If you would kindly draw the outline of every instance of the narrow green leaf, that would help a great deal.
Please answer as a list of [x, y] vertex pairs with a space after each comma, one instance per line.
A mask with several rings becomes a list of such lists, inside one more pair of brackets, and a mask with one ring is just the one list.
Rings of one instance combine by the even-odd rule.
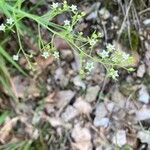
[[20, 67], [16, 62], [12, 60], [11, 56], [0, 46], [0, 54], [8, 61], [14, 66], [23, 74], [26, 76], [27, 76], [27, 73], [23, 71]]
[[29, 141], [25, 142], [26, 143], [22, 146], [21, 150], [30, 150], [30, 147], [32, 143], [32, 141]]
[[10, 114], [8, 113], [10, 112], [6, 111], [1, 115], [0, 116], [0, 125], [5, 122], [6, 117]]

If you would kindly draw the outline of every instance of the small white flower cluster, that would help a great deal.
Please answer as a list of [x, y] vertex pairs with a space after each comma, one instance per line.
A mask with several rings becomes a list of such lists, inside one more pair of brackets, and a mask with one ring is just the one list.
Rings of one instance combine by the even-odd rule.
[[104, 50], [101, 52], [97, 54], [103, 59], [107, 59], [110, 58], [113, 62], [118, 63], [119, 62], [128, 61], [130, 55], [120, 50], [117, 50], [114, 45], [111, 44], [107, 44], [106, 49], [107, 50]]
[[[13, 25], [11, 24], [15, 21], [11, 18], [7, 18], [6, 23], [6, 24], [11, 25]], [[5, 32], [6, 27], [7, 26], [2, 23], [0, 26], [0, 31], [4, 31]]]
[[70, 26], [70, 21], [69, 20], [65, 20], [64, 23], [65, 26]]
[[48, 51], [44, 51], [42, 54], [42, 56], [46, 59], [50, 56]]
[[60, 55], [59, 57], [59, 52], [57, 51], [56, 50], [53, 54], [53, 55], [55, 59], [59, 59]]
[[77, 6], [75, 5], [71, 5], [70, 8], [72, 12], [78, 11], [77, 10]]
[[68, 30], [66, 31], [72, 32], [74, 25], [86, 14], [83, 12], [79, 13], [77, 12], [75, 13], [76, 8], [75, 10], [76, 6], [73, 10], [73, 6], [75, 5], [72, 5], [72, 9], [75, 15], [74, 14], [71, 18], [71, 22], [70, 20], [65, 20], [64, 23], [64, 27]]
[[[55, 3], [53, 2], [51, 6], [53, 10], [57, 12], [57, 13], [60, 12], [62, 13], [64, 11], [69, 11], [74, 12], [72, 13], [76, 15], [72, 16], [72, 20], [74, 20], [74, 22], [78, 22], [76, 21], [78, 20], [84, 15], [83, 11], [82, 13], [78, 13], [77, 10], [78, 10], [76, 5], [71, 5], [70, 7], [67, 3], [67, 1], [64, 1], [63, 4], [59, 3]], [[72, 32], [73, 28], [73, 24], [71, 24], [71, 21], [67, 20], [64, 21], [64, 26], [65, 26], [68, 32]]]
[[107, 58], [108, 56], [109, 58], [109, 52], [105, 50], [104, 50], [100, 53], [99, 54], [102, 58], [103, 59]]
[[65, 26], [67, 31], [70, 32], [72, 32], [73, 29], [69, 20], [65, 20], [64, 22], [64, 26]]
[[115, 81], [119, 75], [118, 72], [118, 70], [114, 70], [112, 67], [108, 72], [108, 76], [113, 78]]
[[[63, 4], [63, 8], [65, 9], [69, 9], [73, 12], [75, 13], [76, 10], [77, 12], [77, 6], [75, 5], [68, 6], [67, 1], [64, 1]], [[54, 10], [59, 8], [60, 4], [59, 3], [55, 3], [53, 2], [51, 6]]]
[[73, 5], [69, 6], [66, 0], [64, 0], [63, 3], [55, 3], [53, 2], [51, 6], [52, 10], [53, 11], [57, 13], [55, 14], [60, 14], [58, 13], [62, 14], [62, 13], [67, 11], [72, 12], [73, 15], [71, 16], [71, 20], [65, 20], [64, 23], [64, 27], [68, 33], [72, 32], [73, 30], [74, 25], [86, 14], [83, 12], [78, 12], [77, 6], [72, 4]]
[[13, 55], [13, 60], [18, 61], [19, 57], [19, 55], [17, 54], [15, 55]]
[[52, 6], [53, 7], [51, 8], [56, 9], [59, 7], [59, 3], [54, 3], [53, 1]]
[[11, 18], [7, 18], [6, 23], [10, 25], [13, 25], [11, 24], [15, 21]]
[[5, 28], [4, 24], [1, 24], [0, 27], [0, 31], [5, 31]]
[[110, 52], [113, 52], [115, 50], [115, 46], [111, 44], [107, 44], [106, 46], [106, 50], [102, 50], [104, 51], [98, 53], [99, 56], [103, 59], [108, 58], [110, 56]]
[[[102, 60], [100, 61], [106, 62], [111, 65], [112, 63], [112, 67], [108, 69], [107, 68], [107, 72], [108, 76], [116, 80], [116, 79], [119, 75], [118, 76], [118, 71], [113, 68], [113, 67], [117, 65], [120, 66], [125, 66], [129, 64], [132, 64], [132, 57], [130, 57], [130, 55], [120, 50], [116, 49], [114, 45], [110, 44], [107, 44], [106, 46], [106, 50], [102, 50], [104, 51], [98, 53], [98, 54], [101, 58]], [[132, 70], [131, 71], [133, 70], [132, 68], [128, 71]]]
[[95, 39], [91, 39], [90, 41], [89, 39], [89, 43], [92, 47], [93, 46], [95, 45], [97, 41]]
[[111, 52], [115, 50], [115, 46], [111, 44], [107, 44], [106, 47], [109, 52]]
[[[50, 55], [48, 51], [44, 51], [42, 54], [42, 58], [43, 56], [46, 60]], [[55, 59], [59, 59], [60, 55], [59, 57], [59, 52], [58, 51], [54, 51], [52, 55], [53, 55]]]
[[102, 34], [100, 33], [96, 34], [95, 32], [90, 36], [92, 37], [88, 38], [88, 41], [91, 47], [92, 47], [98, 42], [98, 38], [101, 38], [102, 36]]
[[107, 44], [106, 46], [106, 50], [104, 50], [101, 52], [97, 54], [103, 59], [108, 58], [110, 54], [110, 52], [116, 51], [115, 50], [115, 46], [111, 44]]
[[112, 53], [112, 58], [111, 58], [113, 62], [121, 64], [124, 63], [124, 64], [128, 62], [129, 61], [130, 61], [129, 57], [130, 59], [130, 55], [120, 50], [116, 50], [116, 51], [113, 55]]
[[129, 54], [126, 54], [124, 51], [122, 55], [122, 56], [124, 60], [128, 60], [129, 56]]
[[94, 68], [94, 63], [92, 62], [87, 62], [85, 68], [88, 72], [91, 72]]

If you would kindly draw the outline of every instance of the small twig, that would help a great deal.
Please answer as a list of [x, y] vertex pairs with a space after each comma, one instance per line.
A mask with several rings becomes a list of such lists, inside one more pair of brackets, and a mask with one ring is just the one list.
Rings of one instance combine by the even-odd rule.
[[135, 5], [133, 3], [133, 11], [135, 15], [135, 17], [137, 21], [139, 27], [137, 28], [140, 29], [141, 28], [140, 24], [140, 20], [139, 19], [138, 14], [135, 8]]
[[147, 12], [150, 11], [150, 7], [148, 8], [143, 10], [138, 13], [139, 15], [143, 15], [142, 14]]
[[108, 39], [106, 27], [105, 25], [105, 22], [102, 22], [102, 23], [104, 34], [106, 44]]
[[123, 6], [122, 1], [118, 0], [119, 5], [120, 4], [122, 11], [123, 15], [125, 15], [125, 11]]
[[120, 29], [118, 33], [118, 38], [117, 40], [118, 42], [123, 31], [125, 24], [127, 18], [132, 4], [133, 0], [131, 0], [129, 4], [127, 9], [126, 14], [123, 21]]
[[106, 85], [107, 81], [107, 75], [105, 75], [105, 77], [103, 81], [102, 87], [100, 91], [99, 96], [97, 102], [96, 106], [99, 102], [101, 97], [101, 95], [102, 95]]

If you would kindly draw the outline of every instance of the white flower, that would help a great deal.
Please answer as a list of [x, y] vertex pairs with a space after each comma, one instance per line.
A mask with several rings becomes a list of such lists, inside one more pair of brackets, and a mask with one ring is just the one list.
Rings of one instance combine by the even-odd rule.
[[106, 44], [108, 45], [106, 47], [108, 51], [112, 51], [116, 49], [115, 48], [114, 45], [110, 44]]
[[77, 6], [75, 5], [73, 5], [70, 7], [73, 12], [77, 10]]
[[109, 71], [109, 74], [108, 75], [114, 79], [115, 79], [119, 76], [118, 71], [119, 70], [114, 70], [112, 67]]
[[65, 26], [69, 26], [70, 25], [70, 21], [69, 20], [65, 20], [64, 22]]
[[7, 18], [6, 22], [8, 22], [6, 23], [11, 25], [14, 21], [12, 18]]
[[124, 60], [127, 60], [129, 58], [129, 54], [123, 53], [122, 57], [123, 57]]
[[85, 67], [85, 69], [89, 71], [90, 73], [94, 67], [94, 63], [92, 62], [89, 63], [88, 61]]
[[53, 1], [52, 8], [54, 9], [58, 8], [59, 4], [60, 3], [54, 3]]
[[109, 56], [109, 52], [104, 50], [100, 53], [100, 56], [103, 58], [105, 58]]
[[5, 28], [4, 24], [1, 24], [0, 27], [0, 31], [5, 31]]
[[59, 52], [57, 51], [56, 50], [53, 54], [53, 56], [57, 59], [59, 59]]
[[95, 45], [97, 41], [95, 39], [91, 39], [89, 42], [91, 46], [94, 46]]
[[45, 59], [49, 57], [49, 53], [46, 51], [45, 52], [44, 51], [42, 55]]
[[18, 55], [13, 55], [13, 60], [18, 61], [19, 57]]

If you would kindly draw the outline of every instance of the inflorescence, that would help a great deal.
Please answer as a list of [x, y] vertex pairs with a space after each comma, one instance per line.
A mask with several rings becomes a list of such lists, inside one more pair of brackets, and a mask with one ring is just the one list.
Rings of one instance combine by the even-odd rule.
[[[83, 33], [75, 31], [75, 26], [81, 19], [85, 14], [84, 12], [78, 12], [77, 6], [73, 5], [69, 6], [65, 0], [62, 4], [60, 3], [52, 3], [51, 8], [51, 12], [53, 13], [53, 17], [64, 12], [68, 11], [72, 13], [71, 19], [65, 19], [62, 26], [58, 25], [60, 31], [54, 31], [50, 29], [49, 29], [54, 35], [58, 35], [69, 43], [73, 49], [77, 51], [80, 56], [81, 60], [81, 67], [82, 73], [84, 72], [91, 73], [94, 68], [94, 63], [100, 62], [106, 69], [107, 73], [107, 75], [112, 78], [116, 80], [119, 75], [118, 72], [118, 68], [123, 68], [128, 70], [129, 71], [133, 71], [133, 68], [127, 68], [127, 66], [131, 65], [133, 60], [131, 56], [128, 54], [118, 49], [113, 45], [111, 44], [107, 44], [105, 49], [101, 50], [100, 50], [96, 53], [95, 51], [93, 52], [95, 46], [103, 36], [101, 33], [97, 33], [95, 32], [89, 37], [84, 37]], [[54, 46], [53, 47], [53, 42], [48, 43], [48, 44], [41, 38], [40, 29], [39, 30], [39, 47], [41, 52], [41, 56], [46, 59], [50, 56], [52, 56], [56, 59], [60, 58], [59, 50], [58, 52]], [[0, 25], [0, 31], [1, 31], [5, 32], [9, 27], [15, 25], [15, 22], [13, 18], [7, 18], [6, 23]], [[22, 49], [22, 45], [21, 47], [16, 55], [13, 55], [13, 60], [18, 61], [20, 49]], [[41, 19], [43, 19], [42, 16]], [[28, 56], [25, 57], [28, 58]]]

